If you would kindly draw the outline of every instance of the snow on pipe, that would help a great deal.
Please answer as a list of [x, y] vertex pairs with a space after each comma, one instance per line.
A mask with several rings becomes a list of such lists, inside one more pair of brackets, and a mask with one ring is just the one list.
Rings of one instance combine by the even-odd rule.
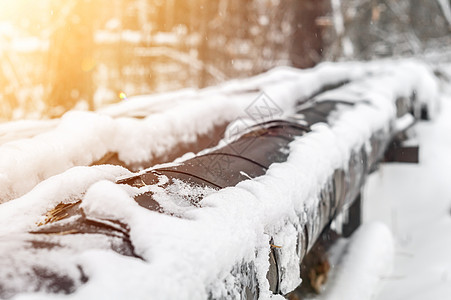
[[[73, 191], [60, 200], [53, 195], [53, 207], [45, 217], [36, 217], [36, 212], [51, 209], [51, 204], [36, 201], [36, 195], [42, 196], [49, 187], [45, 182], [23, 198], [1, 205], [0, 214], [3, 224], [14, 224], [14, 219], [21, 217], [24, 224], [2, 229], [0, 287], [1, 297], [9, 297], [18, 293], [39, 291], [69, 293], [80, 299], [97, 295], [117, 297], [133, 290], [133, 298], [181, 298], [269, 297], [271, 293], [287, 293], [299, 284], [299, 263], [327, 223], [351, 203], [357, 194], [369, 169], [379, 160], [390, 138], [396, 116], [396, 100], [401, 97], [411, 98], [415, 87], [415, 80], [406, 80], [405, 73], [394, 73], [343, 86], [327, 95], [319, 95], [289, 117], [263, 122], [252, 127], [229, 143], [182, 162], [159, 167], [133, 175], [118, 169], [103, 170], [125, 176], [113, 183], [101, 181], [91, 186], [86, 193]], [[99, 174], [89, 182], [97, 181], [103, 176]], [[280, 248], [270, 251], [270, 243]], [[26, 206], [34, 200], [34, 208]], [[400, 80], [404, 80], [403, 85], [395, 85]], [[271, 252], [271, 263], [267, 262]], [[40, 226], [33, 225], [40, 220]]]
[[[97, 113], [77, 112], [69, 112], [58, 123], [56, 128], [28, 139], [21, 138], [0, 146], [0, 203], [22, 196], [42, 181], [75, 166], [88, 166], [100, 160], [110, 153], [117, 153], [118, 159], [128, 166], [140, 166], [153, 163], [159, 158], [185, 144], [194, 143], [199, 135], [208, 134], [216, 127], [241, 117], [247, 117], [245, 109], [251, 105], [261, 91], [265, 93], [287, 114], [291, 113], [295, 102], [305, 100], [326, 87], [343, 82], [357, 80], [375, 74], [393, 71], [392, 63], [324, 63], [313, 69], [303, 70], [281, 67], [251, 78], [231, 81], [218, 86], [198, 91], [194, 90], [187, 90], [159, 95], [141, 96], [129, 99], [115, 106], [101, 110]], [[404, 63], [404, 70], [410, 64], [414, 72], [425, 67], [413, 63]], [[10, 132], [15, 131], [17, 126], [7, 124], [1, 128]], [[427, 84], [430, 79], [427, 75], [420, 83]], [[130, 117], [139, 115], [143, 119], [135, 119]], [[419, 99], [428, 99], [419, 94]]]

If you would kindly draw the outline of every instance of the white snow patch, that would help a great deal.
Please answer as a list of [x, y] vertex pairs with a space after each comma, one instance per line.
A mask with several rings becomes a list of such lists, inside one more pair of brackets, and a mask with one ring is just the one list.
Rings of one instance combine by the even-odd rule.
[[451, 197], [450, 185], [451, 179], [451, 104], [449, 94], [442, 101], [442, 110], [435, 122], [420, 122], [415, 127], [420, 147], [420, 163], [416, 165], [394, 163], [382, 165], [380, 171], [369, 178], [365, 193], [364, 218], [369, 221], [381, 221], [388, 225], [393, 233], [396, 244], [395, 265], [393, 275], [385, 279], [385, 283], [375, 299], [386, 300], [393, 300], [410, 299], [414, 300], [427, 299], [449, 299], [451, 294], [451, 262], [449, 253], [451, 248]]
[[332, 275], [323, 294], [315, 299], [346, 300], [362, 300], [371, 299], [379, 287], [381, 280], [386, 276], [390, 275], [393, 267], [394, 251], [394, 241], [391, 233], [387, 226], [382, 223], [373, 222], [362, 225], [354, 234], [351, 238], [346, 250], [344, 256], [333, 271]]

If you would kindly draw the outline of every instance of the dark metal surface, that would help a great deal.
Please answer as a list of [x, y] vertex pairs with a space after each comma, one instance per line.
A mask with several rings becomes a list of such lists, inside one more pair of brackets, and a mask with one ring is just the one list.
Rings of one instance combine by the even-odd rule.
[[419, 145], [406, 145], [402, 143], [394, 141], [389, 147], [386, 153], [385, 152], [384, 162], [391, 162], [412, 163], [419, 163]]

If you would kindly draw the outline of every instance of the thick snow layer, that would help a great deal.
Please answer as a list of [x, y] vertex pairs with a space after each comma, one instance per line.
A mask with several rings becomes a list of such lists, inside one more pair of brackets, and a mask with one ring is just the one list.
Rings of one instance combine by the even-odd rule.
[[385, 279], [381, 291], [375, 299], [388, 300], [415, 299], [451, 299], [451, 261], [450, 257], [451, 241], [451, 191], [450, 187], [451, 177], [451, 100], [448, 95], [442, 102], [442, 110], [436, 121], [420, 123], [415, 127], [417, 132], [420, 145], [420, 161], [419, 165], [401, 164], [387, 164], [382, 166], [379, 172], [371, 176], [365, 194], [365, 219], [382, 221], [390, 227], [394, 235], [396, 250], [394, 273]]
[[107, 180], [114, 181], [118, 177], [132, 174], [122, 167], [107, 165], [102, 166], [86, 167], [74, 167], [63, 173], [52, 177], [37, 185], [33, 190], [22, 197], [10, 202], [3, 203], [0, 207], [0, 234], [7, 234], [17, 232], [22, 232], [30, 230], [38, 223], [44, 221], [44, 216], [47, 211], [53, 208], [60, 202], [67, 203], [79, 199], [91, 185], [100, 180]]
[[[313, 69], [304, 70], [282, 67], [249, 79], [231, 81], [219, 86], [198, 91], [186, 90], [162, 95], [139, 97], [127, 100], [116, 106], [102, 110], [97, 113], [77, 112], [69, 112], [60, 120], [57, 128], [28, 139], [21, 139], [0, 145], [0, 202], [4, 202], [23, 195], [44, 179], [62, 172], [74, 166], [87, 166], [102, 158], [108, 153], [118, 153], [120, 159], [128, 164], [139, 164], [172, 150], [180, 143], [194, 142], [199, 134], [206, 133], [217, 125], [232, 121], [238, 118], [249, 117], [246, 109], [253, 105], [262, 91], [285, 114], [291, 113], [295, 103], [306, 99], [326, 86], [333, 85], [382, 73], [391, 73], [395, 76], [402, 74], [405, 85], [397, 85], [396, 88], [405, 88], [408, 93], [414, 85], [420, 101], [433, 100], [437, 89], [430, 71], [420, 63], [409, 62], [359, 63], [324, 63]], [[380, 84], [390, 84], [393, 77]], [[141, 119], [130, 118], [135, 116], [144, 117]], [[378, 93], [385, 88], [381, 86]]]
[[[239, 90], [227, 84], [223, 87], [197, 92], [189, 90], [159, 96], [141, 97], [102, 111], [97, 114], [84, 112], [70, 112], [65, 115], [56, 129], [29, 139], [17, 140], [0, 146], [0, 203], [22, 195], [44, 179], [64, 171], [74, 166], [87, 166], [100, 159], [109, 152], [117, 152], [121, 160], [129, 164], [146, 161], [173, 149], [180, 143], [194, 142], [197, 135], [208, 132], [216, 125], [231, 121], [244, 114], [246, 109], [258, 96], [257, 92], [231, 95], [226, 92], [238, 92]], [[314, 75], [306, 75], [292, 69], [277, 70], [242, 83], [244, 87], [263, 88], [282, 110], [289, 110], [297, 99], [300, 92], [306, 97], [324, 85], [348, 78], [349, 74], [341, 68], [323, 66], [316, 71], [309, 71]], [[111, 118], [126, 115], [134, 116], [140, 111], [145, 119], [121, 118]], [[308, 79], [307, 85], [303, 78]], [[312, 87], [311, 82], [315, 83]]]
[[345, 250], [344, 254], [339, 261], [337, 265], [333, 266], [332, 276], [329, 279], [325, 292], [315, 299], [346, 300], [370, 300], [379, 287], [381, 280], [391, 274], [394, 256], [394, 242], [392, 234], [385, 224], [376, 222], [363, 224], [351, 238]]
[[37, 121], [25, 120], [21, 120], [23, 121], [18, 121], [6, 123], [0, 123], [0, 145], [14, 140], [30, 138], [47, 131], [54, 129], [58, 124], [60, 120], [43, 120]]
[[[386, 69], [385, 73], [352, 84], [356, 89], [361, 83], [366, 87], [360, 91], [363, 100], [334, 120], [334, 125], [316, 124], [311, 132], [291, 143], [288, 160], [284, 163], [272, 164], [265, 175], [216, 192], [207, 190], [200, 208], [180, 210], [183, 219], [147, 210], [137, 204], [131, 197], [140, 190], [113, 183], [113, 178], [125, 175], [129, 172], [123, 168], [110, 166], [74, 168], [42, 182], [28, 194], [0, 206], [0, 218], [2, 234], [11, 234], [26, 231], [42, 220], [42, 215], [60, 201], [83, 199], [82, 205], [88, 217], [96, 219], [117, 218], [129, 226], [131, 239], [136, 251], [144, 260], [127, 257], [105, 250], [90, 250], [73, 254], [67, 264], [76, 264], [81, 266], [90, 280], [71, 295], [53, 295], [52, 298], [95, 299], [99, 298], [120, 299], [147, 299], [151, 294], [154, 299], [205, 299], [210, 294], [214, 297], [237, 295], [237, 278], [231, 275], [238, 265], [252, 264], [256, 270], [261, 299], [271, 298], [267, 276], [270, 237], [281, 248], [280, 267], [284, 269], [281, 285], [282, 294], [293, 290], [300, 282], [298, 265], [299, 257], [294, 242], [298, 234], [295, 228], [300, 228], [301, 216], [316, 209], [321, 188], [337, 168], [344, 168], [352, 151], [363, 148], [373, 133], [388, 130], [396, 115], [395, 101], [398, 97], [411, 95], [415, 88], [419, 96], [430, 94], [430, 86], [415, 86], [422, 72], [414, 76], [408, 72]], [[224, 115], [227, 101], [234, 107], [228, 117], [233, 116], [237, 108], [247, 103], [243, 99], [236, 105], [231, 95], [240, 87], [229, 84], [220, 88], [229, 91], [229, 96], [221, 95], [223, 101], [191, 101], [187, 104], [181, 103], [169, 110], [142, 120], [116, 119], [103, 115], [73, 113], [66, 115], [55, 132], [37, 137], [33, 140], [6, 144], [11, 158], [15, 155], [14, 148], [25, 158], [21, 161], [4, 160], [1, 165], [7, 165], [0, 178], [0, 182], [8, 183], [10, 194], [26, 192], [36, 182], [79, 163], [87, 163], [108, 150], [128, 150], [120, 153], [124, 159], [149, 156], [149, 150], [133, 149], [132, 145], [153, 147], [157, 144], [164, 150], [187, 130], [193, 133]], [[340, 64], [335, 67], [326, 65], [306, 72], [283, 69], [280, 74], [295, 78], [293, 82], [277, 81], [264, 91], [281, 107], [290, 107], [298, 100], [310, 95], [324, 84], [346, 80], [353, 71], [361, 73], [362, 64]], [[49, 299], [49, 295], [19, 295], [18, 299]], [[381, 240], [389, 240], [384, 229], [376, 229], [374, 234]], [[244, 82], [242, 86], [255, 87], [266, 78], [259, 80]], [[365, 238], [357, 238], [355, 249], [364, 246]], [[50, 141], [56, 136], [64, 141], [57, 146]], [[44, 161], [36, 160], [32, 166], [26, 164], [41, 155]], [[42, 172], [38, 181], [33, 176], [35, 170]], [[98, 136], [89, 135], [91, 130], [102, 133]], [[34, 148], [40, 154], [30, 153], [26, 150]], [[189, 110], [190, 116], [185, 119], [175, 118], [186, 115]], [[64, 155], [71, 158], [70, 164], [65, 160]], [[368, 286], [373, 284], [372, 277], [368, 281]], [[340, 91], [345, 96], [347, 87]], [[167, 124], [168, 128], [161, 128], [161, 124]], [[80, 148], [84, 149], [83, 155], [79, 154]], [[367, 65], [369, 71], [375, 66]], [[351, 253], [358, 251], [351, 247]], [[396, 68], [402, 68], [402, 62]]]

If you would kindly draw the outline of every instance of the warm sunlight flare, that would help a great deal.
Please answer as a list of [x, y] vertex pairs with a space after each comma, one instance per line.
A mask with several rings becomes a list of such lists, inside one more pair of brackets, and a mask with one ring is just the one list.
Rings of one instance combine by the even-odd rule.
[[[210, 1], [204, 0], [173, 0], [169, 1], [151, 0], [65, 0], [1, 0], [0, 27], [0, 120], [29, 118], [58, 117], [74, 107], [92, 110], [124, 99], [123, 94], [128, 96], [174, 90], [189, 87], [203, 87], [218, 83], [226, 79], [253, 75], [278, 65], [287, 65], [292, 60], [295, 65], [303, 67], [314, 66], [321, 57], [322, 45], [319, 26], [314, 21], [324, 12], [317, 7], [305, 6], [311, 16], [307, 18], [295, 16], [292, 8], [305, 5], [295, 0], [280, 1], [270, 0], [247, 1], [229, 0]], [[304, 44], [301, 50], [293, 51], [291, 36]], [[302, 28], [302, 35], [297, 34], [297, 28]], [[305, 30], [312, 30], [315, 34], [306, 34]]]

